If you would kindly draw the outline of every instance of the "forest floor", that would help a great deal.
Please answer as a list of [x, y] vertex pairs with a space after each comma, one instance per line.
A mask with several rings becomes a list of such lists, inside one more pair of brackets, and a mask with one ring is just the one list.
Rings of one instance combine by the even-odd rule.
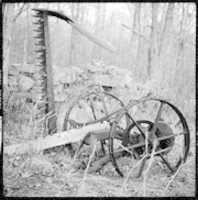
[[[18, 197], [21, 196], [26, 197], [55, 196], [59, 197], [74, 196], [105, 196], [103, 197], [117, 196], [194, 196], [195, 190], [195, 142], [191, 142], [190, 153], [186, 163], [181, 168], [181, 169], [170, 185], [166, 192], [165, 189], [172, 176], [166, 167], [154, 161], [150, 170], [145, 185], [142, 177], [138, 178], [135, 178], [135, 173], [133, 173], [123, 188], [123, 184], [126, 178], [121, 178], [115, 171], [111, 163], [107, 164], [101, 171], [100, 173], [91, 174], [87, 174], [86, 178], [82, 184], [82, 182], [84, 171], [79, 169], [75, 171], [72, 164], [72, 160], [64, 150], [53, 151], [43, 154], [35, 155], [32, 157], [25, 155], [22, 156], [8, 157], [4, 154], [3, 161], [3, 174], [4, 196], [14, 196]], [[191, 133], [191, 141], [194, 141], [195, 130], [192, 124], [190, 127]]]
[[[126, 180], [126, 175], [122, 178], [118, 175], [113, 166], [110, 162], [102, 168], [100, 172], [84, 175], [85, 170], [76, 168], [75, 166], [79, 166], [79, 160], [74, 161], [68, 154], [68, 150], [64, 147], [56, 147], [55, 149], [46, 151], [40, 154], [30, 156], [26, 155], [11, 156], [3, 155], [3, 178], [4, 196], [20, 197], [49, 197], [86, 196], [97, 196], [101, 197], [120, 196], [130, 196], [134, 197], [143, 196], [195, 196], [195, 126], [193, 118], [187, 118], [188, 123], [190, 130], [191, 141], [189, 155], [187, 161], [182, 165], [177, 175], [172, 181], [167, 189], [165, 189], [173, 177], [168, 168], [156, 159], [155, 158], [148, 173], [146, 179], [144, 177], [136, 178], [138, 167], [135, 168], [127, 181]], [[35, 139], [40, 136], [40, 131], [38, 134], [32, 127], [32, 118], [30, 117], [33, 111], [32, 108], [25, 109], [20, 107], [7, 106], [8, 110], [7, 111], [4, 127], [4, 146], [25, 142], [32, 139]], [[177, 150], [172, 154], [177, 156]], [[16, 98], [14, 98], [14, 103], [17, 104]], [[118, 164], [124, 165], [124, 161]], [[134, 161], [134, 166], [137, 161]], [[30, 118], [31, 120], [25, 120]]]

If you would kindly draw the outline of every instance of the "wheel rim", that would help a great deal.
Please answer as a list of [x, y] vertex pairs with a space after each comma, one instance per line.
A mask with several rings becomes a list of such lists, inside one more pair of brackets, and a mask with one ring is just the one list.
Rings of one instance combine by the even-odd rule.
[[[132, 106], [126, 106], [127, 110], [123, 113], [122, 114], [118, 114], [114, 123], [112, 124], [110, 132], [109, 141], [109, 151], [112, 163], [115, 168], [115, 169], [120, 176], [124, 176], [123, 170], [121, 168], [118, 161], [114, 155], [116, 151], [114, 147], [114, 142], [115, 138], [113, 132], [115, 132], [117, 125], [125, 113], [126, 114], [130, 117], [130, 118], [132, 122], [130, 126], [129, 127], [125, 127], [125, 136], [127, 132], [127, 131], [130, 127], [135, 126], [134, 123], [137, 123], [139, 119], [140, 121], [145, 122], [142, 120], [140, 120], [142, 116], [137, 120], [136, 120], [132, 117], [135, 114], [130, 112], [130, 109], [139, 104], [144, 103], [151, 101], [157, 102], [157, 103], [168, 106], [169, 109], [172, 109], [172, 112], [174, 112], [178, 119], [179, 119], [182, 131], [183, 142], [182, 149], [180, 149], [180, 154], [182, 154], [174, 164], [172, 164], [172, 160], [168, 160], [166, 164], [166, 161], [164, 157], [162, 157], [163, 161], [167, 167], [173, 172], [177, 169], [182, 162], [185, 162], [189, 151], [190, 141], [190, 135], [188, 126], [186, 120], [180, 110], [175, 106], [169, 102], [164, 100], [158, 99], [150, 98], [143, 101], [139, 102], [138, 102]], [[180, 137], [175, 134], [174, 133], [174, 138]], [[158, 123], [155, 120], [150, 123]], [[148, 123], [149, 119], [144, 121]], [[172, 159], [171, 157], [168, 159]], [[144, 131], [143, 134], [145, 135]], [[161, 153], [160, 156], [158, 157], [161, 157]], [[176, 145], [172, 146], [175, 147], [175, 146]], [[171, 150], [174, 151], [174, 149]]]
[[[72, 128], [76, 128], [80, 127], [84, 125], [92, 124], [98, 122], [107, 121], [110, 119], [103, 117], [105, 116], [112, 112], [112, 109], [108, 109], [111, 107], [113, 103], [111, 102], [113, 101], [116, 102], [117, 106], [116, 105], [116, 110], [117, 110], [119, 106], [120, 108], [124, 107], [124, 103], [118, 98], [112, 94], [107, 92], [102, 92], [104, 91], [96, 93], [97, 92], [89, 92], [80, 96], [71, 106], [68, 111], [65, 117], [64, 124], [64, 130], [68, 130]], [[100, 100], [100, 105], [97, 105], [104, 110], [101, 116], [96, 115], [99, 113], [97, 113], [93, 114], [96, 110], [95, 107], [95, 105], [98, 103], [96, 101], [94, 105], [92, 108], [90, 107], [89, 114], [92, 114], [92, 115], [92, 119], [89, 121], [85, 119], [84, 121], [78, 121], [72, 118], [71, 114], [79, 102], [83, 100], [86, 103], [90, 103], [85, 101], [88, 101], [86, 100], [91, 98], [95, 96], [96, 100]], [[102, 144], [101, 145], [102, 151], [103, 153], [108, 152], [108, 145], [107, 143], [107, 147], [104, 146], [104, 142], [105, 141], [101, 141]], [[106, 98], [108, 98], [111, 100], [113, 100], [107, 105], [104, 105], [104, 102], [107, 103]], [[72, 127], [70, 123], [71, 121], [75, 123], [73, 124], [78, 126], [76, 127]], [[79, 144], [77, 146], [83, 146], [85, 145]], [[107, 136], [107, 140], [105, 142], [108, 143], [108, 138]], [[85, 112], [83, 111], [83, 109], [81, 113]], [[79, 150], [81, 150], [77, 148], [79, 147], [76, 148]], [[90, 105], [88, 105], [89, 108]], [[84, 116], [80, 117], [83, 118], [83, 117]]]

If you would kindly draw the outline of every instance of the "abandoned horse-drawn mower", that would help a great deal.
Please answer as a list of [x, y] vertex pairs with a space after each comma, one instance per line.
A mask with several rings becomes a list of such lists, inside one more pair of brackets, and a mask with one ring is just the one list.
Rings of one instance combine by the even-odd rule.
[[[64, 130], [81, 127], [100, 122], [108, 122], [110, 126], [110, 130], [93, 131], [83, 139], [81, 143], [78, 146], [76, 154], [79, 154], [83, 146], [87, 146], [87, 144], [91, 144], [92, 138], [96, 138], [97, 141], [100, 141], [100, 145], [102, 157], [98, 156], [98, 160], [93, 163], [89, 170], [91, 172], [95, 172], [101, 169], [110, 160], [120, 176], [124, 176], [129, 168], [133, 167], [131, 164], [134, 159], [141, 160], [142, 164], [138, 176], [140, 176], [147, 158], [148, 160], [153, 155], [157, 158], [161, 159], [171, 172], [175, 172], [181, 164], [185, 162], [188, 154], [189, 148], [190, 138], [188, 126], [184, 117], [177, 107], [165, 100], [147, 96], [137, 100], [132, 100], [125, 106], [121, 100], [112, 94], [104, 91], [90, 92], [89, 90], [88, 94], [81, 95], [77, 101], [69, 108], [64, 121]], [[79, 119], [78, 114], [82, 117], [83, 111], [86, 116], [91, 115], [88, 117]], [[86, 120], [92, 118], [92, 120], [88, 121]]]
[[[90, 125], [107, 123], [109, 126], [95, 130], [91, 130], [74, 141], [74, 143], [66, 142], [68, 148], [73, 150], [75, 158], [89, 145], [95, 150], [100, 149], [94, 152], [89, 160], [87, 168], [89, 172], [97, 172], [110, 161], [119, 175], [124, 176], [133, 166], [135, 161], [139, 160], [141, 164], [138, 176], [140, 176], [144, 168], [146, 161], [152, 158], [159, 159], [173, 174], [178, 169], [180, 165], [186, 161], [188, 155], [190, 142], [190, 135], [188, 126], [186, 120], [180, 110], [174, 105], [168, 101], [159, 98], [155, 98], [150, 95], [134, 100], [130, 100], [128, 104], [124, 103], [116, 96], [111, 92], [105, 91], [105, 87], [100, 86], [90, 87], [75, 100], [67, 110], [62, 128], [65, 133], [65, 137], [72, 129], [80, 130]], [[89, 33], [71, 19], [64, 15], [54, 11], [35, 9], [35, 13], [37, 29], [37, 38], [39, 41], [37, 45], [39, 57], [39, 62], [38, 67], [47, 74], [41, 82], [41, 88], [43, 92], [42, 100], [48, 99], [44, 109], [45, 114], [54, 110], [53, 101], [53, 91], [49, 80], [50, 74], [50, 66], [47, 60], [49, 55], [47, 41], [46, 27], [47, 16], [53, 16], [61, 19], [65, 21], [75, 28], [89, 39], [108, 50], [112, 48], [104, 42]]]
[[[87, 91], [79, 96], [68, 109], [66, 113], [63, 126], [62, 131], [81, 128], [88, 125], [105, 122], [109, 123], [109, 129], [93, 131], [89, 132], [81, 141], [76, 151], [73, 144], [69, 144], [70, 149], [74, 150], [76, 155], [86, 146], [94, 141], [100, 141], [100, 145], [102, 156], [97, 160], [89, 166], [89, 171], [97, 171], [109, 161], [111, 161], [117, 172], [122, 177], [131, 166], [131, 159], [142, 159], [139, 174], [140, 176], [146, 161], [151, 157], [160, 158], [171, 172], [175, 172], [180, 165], [185, 162], [189, 151], [190, 139], [189, 129], [186, 121], [183, 115], [176, 106], [165, 100], [147, 96], [137, 100], [131, 100], [126, 106], [117, 96], [105, 91], [104, 87], [97, 86], [90, 88], [88, 87]], [[89, 39], [109, 51], [114, 51], [112, 46], [102, 40], [97, 38], [81, 27], [78, 23], [66, 16], [57, 12], [53, 11], [37, 9], [36, 12], [37, 38], [39, 41], [37, 46], [40, 60], [40, 66], [47, 74], [50, 78], [50, 64], [48, 67], [49, 59], [49, 42], [47, 25], [47, 17], [50, 16], [56, 17], [67, 22], [74, 28]], [[53, 102], [53, 92], [50, 86], [48, 79], [44, 79], [43, 90], [47, 91], [48, 103], [46, 106], [48, 112], [54, 109]]]

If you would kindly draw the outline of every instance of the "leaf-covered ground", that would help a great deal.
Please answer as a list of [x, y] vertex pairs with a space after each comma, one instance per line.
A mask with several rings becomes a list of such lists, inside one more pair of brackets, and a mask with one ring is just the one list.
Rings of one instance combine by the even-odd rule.
[[[42, 155], [36, 155], [32, 157], [22, 156], [11, 158], [4, 157], [3, 169], [4, 195], [9, 196], [23, 196], [27, 197], [40, 196], [59, 196], [57, 197], [66, 196], [143, 196], [144, 192], [143, 182], [143, 178], [135, 178], [135, 169], [124, 188], [122, 188], [125, 179], [118, 176], [110, 163], [102, 170], [101, 174], [88, 174], [83, 184], [82, 182], [84, 171], [80, 170], [75, 171], [71, 159], [67, 157], [69, 156], [62, 151], [60, 152], [53, 152]], [[149, 175], [146, 181], [146, 196], [193, 196], [195, 191], [195, 155], [192, 145], [190, 155], [185, 165], [181, 169], [166, 192], [164, 190], [171, 178], [169, 171], [164, 166], [160, 166], [157, 162], [154, 162], [149, 173]]]
[[[134, 177], [137, 173], [138, 167], [134, 169], [128, 181], [124, 184], [126, 177], [120, 178], [110, 162], [99, 172], [86, 175], [83, 182], [84, 171], [83, 167], [79, 168], [77, 167], [82, 165], [82, 160], [74, 160], [69, 155], [67, 150], [63, 148], [59, 148], [48, 151], [42, 154], [30, 156], [26, 155], [20, 156], [13, 156], [9, 157], [4, 154], [3, 161], [3, 173], [4, 195], [9, 196], [25, 196], [29, 197], [38, 196], [104, 196], [183, 196], [193, 196], [195, 191], [195, 144], [194, 136], [195, 134], [193, 124], [190, 124], [191, 136], [191, 144], [190, 153], [186, 163], [182, 167], [166, 191], [165, 188], [172, 177], [169, 170], [156, 159], [152, 164], [146, 180], [146, 184], [145, 186], [143, 177], [138, 178]], [[16, 143], [20, 141], [20, 139], [17, 140], [17, 136], [14, 136]], [[135, 164], [137, 161], [134, 161], [134, 166]]]

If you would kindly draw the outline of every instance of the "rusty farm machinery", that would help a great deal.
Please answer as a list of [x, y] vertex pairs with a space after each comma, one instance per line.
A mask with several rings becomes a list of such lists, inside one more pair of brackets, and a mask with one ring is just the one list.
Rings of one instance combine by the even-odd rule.
[[[67, 145], [74, 153], [79, 155], [83, 148], [91, 145], [93, 141], [98, 141], [99, 154], [95, 154], [95, 159], [90, 166], [90, 171], [98, 171], [109, 161], [111, 162], [116, 171], [121, 177], [125, 175], [129, 169], [133, 166], [133, 160], [141, 160], [141, 165], [137, 176], [140, 176], [144, 168], [146, 161], [153, 157], [162, 161], [163, 164], [173, 173], [177, 170], [180, 165], [186, 161], [189, 152], [190, 140], [190, 132], [185, 118], [180, 110], [173, 104], [166, 100], [153, 97], [150, 95], [134, 100], [130, 100], [128, 104], [124, 104], [119, 98], [110, 92], [105, 91], [104, 87], [97, 86], [89, 88], [76, 99], [68, 109], [65, 115], [62, 131], [66, 131], [72, 129], [78, 129], [93, 124], [105, 122], [109, 124], [109, 129], [100, 130], [90, 132], [80, 141], [74, 144]], [[34, 9], [34, 16], [36, 20], [34, 24], [36, 27], [35, 31], [37, 35], [35, 36], [38, 59], [37, 67], [40, 68], [41, 81], [39, 86], [41, 90], [41, 98], [45, 103], [41, 109], [45, 114], [54, 110], [51, 67], [49, 59], [50, 55], [49, 48], [47, 17], [52, 16], [65, 21], [82, 34], [97, 44], [106, 49], [112, 51], [112, 47], [83, 29], [78, 23], [61, 13], [43, 9]]]

